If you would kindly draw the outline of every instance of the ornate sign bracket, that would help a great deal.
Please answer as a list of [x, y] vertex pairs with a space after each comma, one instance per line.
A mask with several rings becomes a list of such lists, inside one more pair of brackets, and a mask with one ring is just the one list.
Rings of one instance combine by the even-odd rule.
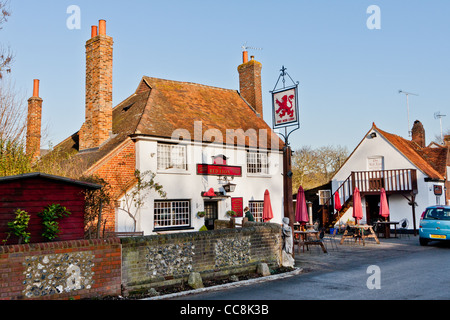
[[[274, 130], [277, 129], [284, 128], [284, 133], [280, 132], [276, 132], [284, 138], [285, 146], [289, 145], [289, 135], [300, 128], [299, 119], [298, 90], [299, 81], [295, 82], [287, 72], [286, 68], [282, 66], [279, 76], [274, 88], [270, 93], [272, 94], [273, 122], [272, 126]], [[288, 86], [286, 84], [286, 78], [291, 80], [292, 84]], [[279, 81], [282, 80], [282, 87], [278, 88]], [[288, 133], [288, 127], [293, 128]]]

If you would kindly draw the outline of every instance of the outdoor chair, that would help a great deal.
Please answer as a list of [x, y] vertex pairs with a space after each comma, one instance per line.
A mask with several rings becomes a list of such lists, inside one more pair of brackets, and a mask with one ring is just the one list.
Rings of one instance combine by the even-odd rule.
[[331, 244], [330, 245], [330, 248], [333, 248], [333, 245], [338, 251], [338, 247], [335, 239], [337, 232], [338, 229], [336, 228], [335, 227], [332, 234], [328, 234], [324, 235], [323, 239], [322, 239], [327, 250], [328, 250], [327, 243]]
[[399, 221], [399, 236], [401, 237], [408, 236], [408, 239], [410, 236], [408, 232], [407, 233], [408, 226], [409, 224], [408, 219], [405, 218]]

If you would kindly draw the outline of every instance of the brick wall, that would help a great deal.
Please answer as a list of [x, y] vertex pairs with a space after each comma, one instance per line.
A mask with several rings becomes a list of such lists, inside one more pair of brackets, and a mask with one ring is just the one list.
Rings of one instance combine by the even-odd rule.
[[281, 227], [277, 224], [252, 223], [250, 227], [199, 232], [170, 234], [122, 239], [122, 285], [129, 293], [145, 291], [149, 289], [176, 285], [186, 281], [191, 272], [200, 272], [203, 279], [222, 277], [233, 275], [255, 272], [257, 264], [261, 262], [267, 263], [273, 267], [279, 266], [282, 246], [281, 233]]
[[[130, 138], [106, 158], [99, 162], [95, 167], [91, 168], [87, 174], [94, 174], [102, 178], [110, 184], [112, 192], [111, 197], [116, 200], [123, 195], [123, 189], [131, 187], [135, 182], [135, 178], [134, 173], [136, 169], [136, 157], [135, 144]], [[116, 217], [114, 204], [103, 208], [102, 212], [103, 220], [106, 219], [106, 224], [105, 231], [110, 231], [114, 233], [116, 224], [115, 217]]]
[[234, 275], [253, 273], [261, 261], [272, 267], [280, 267], [282, 245], [281, 226], [277, 224], [248, 223], [245, 228], [159, 235], [133, 238], [67, 241], [24, 245], [0, 246], [0, 300], [54, 300], [98, 298], [136, 292], [146, 291], [150, 288], [157, 288], [177, 285], [186, 281], [191, 272], [200, 272], [203, 279], [223, 277]]
[[26, 245], [0, 246], [0, 300], [17, 300], [22, 299], [55, 300], [92, 298], [111, 295], [117, 295], [121, 293], [120, 281], [121, 277], [121, 247], [119, 239], [109, 239], [107, 240], [89, 240], [67, 241]]

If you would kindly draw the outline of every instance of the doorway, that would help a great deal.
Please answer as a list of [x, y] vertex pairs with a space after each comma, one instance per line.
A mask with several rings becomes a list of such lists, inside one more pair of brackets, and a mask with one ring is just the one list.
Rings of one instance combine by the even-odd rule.
[[206, 201], [204, 202], [205, 220], [205, 225], [208, 230], [213, 230], [214, 228], [214, 221], [218, 219], [218, 202], [216, 201]]
[[366, 210], [367, 224], [372, 225], [380, 219], [381, 217], [379, 214], [380, 195], [367, 195], [365, 196], [366, 206]]

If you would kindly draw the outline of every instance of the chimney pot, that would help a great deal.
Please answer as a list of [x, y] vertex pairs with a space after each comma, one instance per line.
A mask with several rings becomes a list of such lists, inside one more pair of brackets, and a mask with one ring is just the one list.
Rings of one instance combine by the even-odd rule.
[[248, 61], [248, 52], [247, 51], [243, 51], [243, 63], [247, 63]]
[[33, 92], [33, 97], [39, 97], [39, 82], [41, 82], [37, 79], [34, 79]]
[[104, 20], [99, 20], [99, 35], [106, 35], [106, 21]]
[[91, 26], [91, 38], [92, 38], [98, 35], [98, 30], [97, 26]]

